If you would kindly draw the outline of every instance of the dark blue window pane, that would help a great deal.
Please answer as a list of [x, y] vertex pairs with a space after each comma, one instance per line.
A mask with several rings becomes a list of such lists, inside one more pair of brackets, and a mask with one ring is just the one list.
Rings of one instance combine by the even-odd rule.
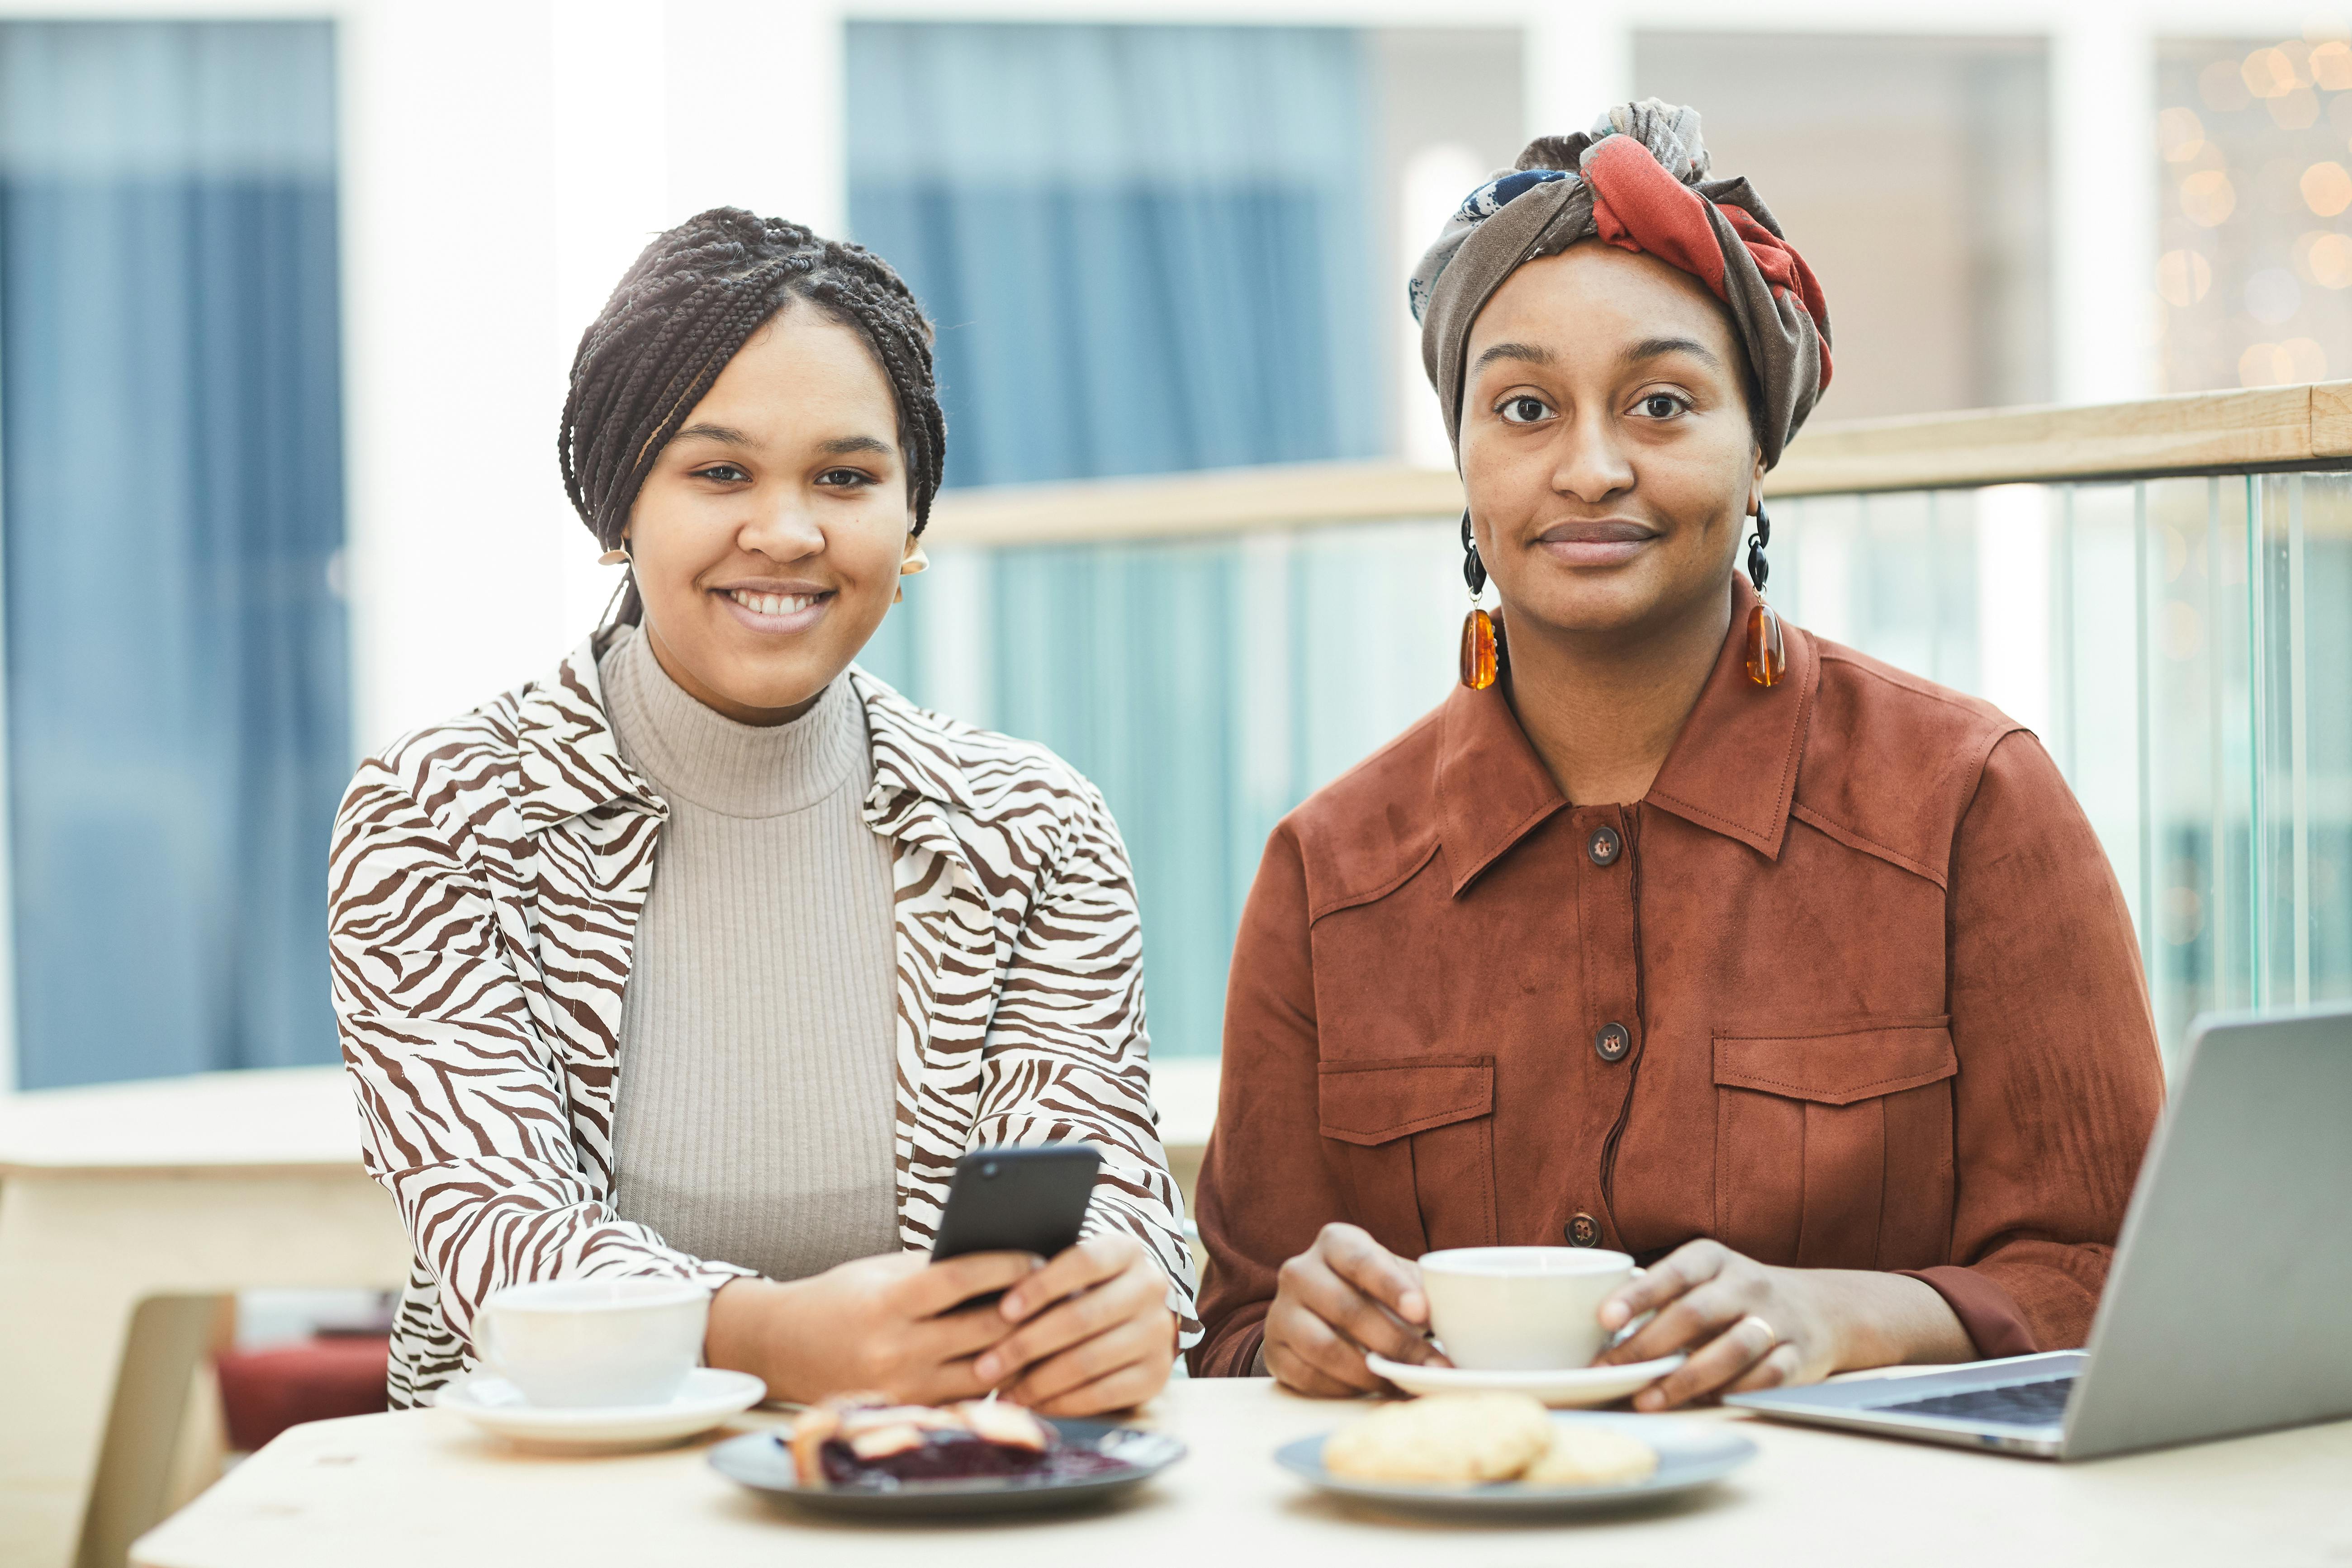
[[899, 269], [939, 326], [939, 371], [950, 424], [949, 483], [994, 484], [1370, 456], [1383, 444], [1367, 192], [1374, 163], [1360, 35], [1338, 28], [900, 24], [853, 24], [847, 38], [851, 229]]

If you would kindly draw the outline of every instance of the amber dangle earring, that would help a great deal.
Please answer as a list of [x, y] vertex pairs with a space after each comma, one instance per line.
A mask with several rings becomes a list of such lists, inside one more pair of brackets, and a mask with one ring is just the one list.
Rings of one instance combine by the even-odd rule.
[[1770, 523], [1764, 507], [1759, 503], [1755, 515], [1755, 531], [1748, 539], [1748, 574], [1759, 597], [1750, 615], [1746, 635], [1746, 671], [1753, 685], [1768, 689], [1779, 683], [1787, 671], [1782, 626], [1776, 613], [1761, 597], [1769, 570], [1764, 552], [1770, 539]]
[[1476, 548], [1469, 511], [1465, 508], [1461, 520], [1461, 536], [1465, 551], [1464, 574], [1471, 597], [1471, 607], [1464, 622], [1460, 651], [1460, 682], [1464, 686], [1479, 691], [1493, 686], [1498, 674], [1498, 647], [1494, 622], [1478, 602], [1488, 577]]

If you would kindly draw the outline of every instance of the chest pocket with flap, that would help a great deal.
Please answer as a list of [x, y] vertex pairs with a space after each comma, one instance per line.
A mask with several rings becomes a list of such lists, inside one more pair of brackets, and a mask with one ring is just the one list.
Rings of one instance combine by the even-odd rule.
[[1496, 1230], [1493, 1183], [1493, 1057], [1451, 1055], [1322, 1063], [1318, 1069], [1319, 1131], [1342, 1147], [1342, 1162], [1352, 1193], [1350, 1218], [1389, 1248], [1408, 1258], [1438, 1247], [1493, 1245]]
[[1718, 1033], [1714, 1041], [1714, 1080], [1717, 1089], [1714, 1232], [1724, 1244], [1769, 1264], [1890, 1270], [1947, 1262], [1954, 1198], [1951, 1079], [1958, 1067], [1947, 1017], [1906, 1024], [1809, 1036], [1766, 1037]]

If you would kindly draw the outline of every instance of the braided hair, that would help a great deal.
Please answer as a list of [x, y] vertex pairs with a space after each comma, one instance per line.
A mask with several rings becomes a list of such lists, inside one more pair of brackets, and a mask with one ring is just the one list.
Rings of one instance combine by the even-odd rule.
[[[820, 238], [804, 226], [722, 206], [706, 211], [657, 237], [636, 259], [583, 335], [572, 367], [557, 446], [567, 497], [603, 548], [618, 548], [640, 488], [664, 449], [738, 351], [758, 328], [795, 299], [804, 300], [864, 336], [892, 386], [916, 533], [922, 532], [943, 474], [945, 424], [934, 381], [931, 327], [908, 289], [887, 262], [856, 245]], [[624, 585], [614, 622], [635, 623], [643, 605], [633, 574]]]

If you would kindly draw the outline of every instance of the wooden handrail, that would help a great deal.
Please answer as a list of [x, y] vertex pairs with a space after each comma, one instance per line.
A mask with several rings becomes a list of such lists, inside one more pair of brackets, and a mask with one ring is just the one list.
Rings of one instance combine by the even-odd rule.
[[2333, 466], [2352, 456], [2352, 381], [2179, 395], [2109, 405], [2004, 409], [1831, 425], [1801, 434], [1766, 483], [1767, 493], [1794, 496], [1979, 486], [2021, 481], [2115, 479], [2297, 465]]
[[934, 506], [929, 533], [942, 542], [994, 545], [1069, 543], [1244, 532], [1323, 523], [1454, 515], [1463, 506], [1460, 481], [1450, 469], [1429, 469], [1384, 461], [1284, 465], [1144, 477], [942, 491]]
[[[2234, 471], [2282, 466], [2342, 467], [2352, 460], [2352, 381], [2179, 395], [2108, 405], [1989, 410], [1819, 426], [1803, 433], [1765, 482], [1769, 498]], [[989, 487], [944, 492], [935, 505], [932, 536], [943, 542], [988, 545], [1074, 543], [1223, 534], [1337, 522], [1454, 516], [1464, 503], [1455, 474], [1389, 461], [1304, 464], [1030, 486]]]

